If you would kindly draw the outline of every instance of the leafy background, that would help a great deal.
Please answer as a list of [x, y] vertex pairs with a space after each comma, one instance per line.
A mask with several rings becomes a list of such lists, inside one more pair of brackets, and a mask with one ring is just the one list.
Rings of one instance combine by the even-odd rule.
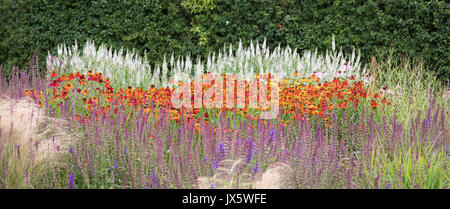
[[151, 63], [160, 62], [166, 54], [187, 55], [205, 57], [209, 52], [218, 50], [231, 43], [236, 44], [241, 39], [245, 45], [252, 40], [262, 41], [265, 37], [270, 47], [274, 48], [278, 45], [295, 47], [301, 50], [318, 48], [320, 52], [331, 47], [331, 38], [334, 33], [336, 42], [346, 50], [350, 50], [354, 47], [361, 50], [363, 61], [368, 62], [371, 55], [391, 50], [398, 56], [422, 57], [432, 68], [440, 78], [446, 80], [450, 79], [449, 23], [450, 3], [445, 1], [399, 0], [304, 0], [300, 1], [288, 0], [161, 0], [97, 0], [87, 1], [65, 0], [1, 0], [0, 8], [0, 62], [3, 66], [3, 74], [9, 74], [8, 66], [25, 66], [36, 51], [42, 61], [49, 51], [55, 54], [57, 45], [62, 43], [74, 44], [76, 39], [81, 47], [88, 38], [92, 39], [97, 43], [104, 43], [115, 48], [136, 49], [142, 56], [144, 51]]

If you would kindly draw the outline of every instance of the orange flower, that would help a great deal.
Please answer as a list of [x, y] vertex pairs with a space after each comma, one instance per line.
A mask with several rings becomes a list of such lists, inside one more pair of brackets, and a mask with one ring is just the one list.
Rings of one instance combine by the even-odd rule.
[[27, 90], [26, 88], [24, 96], [28, 96], [32, 95], [32, 90], [31, 92], [28, 88]]
[[87, 89], [83, 89], [83, 91], [82, 89], [80, 93], [84, 95], [88, 95], [88, 90]]
[[64, 90], [65, 89], [68, 91], [72, 90], [74, 87], [72, 83], [70, 82], [69, 82], [64, 86]]
[[61, 98], [65, 99], [66, 98], [68, 94], [67, 89], [66, 91], [65, 89], [61, 91], [60, 96]]
[[376, 109], [379, 104], [374, 100], [371, 100], [370, 104], [374, 110], [375, 109]]
[[86, 83], [85, 79], [81, 79], [80, 77], [79, 82], [79, 84], [82, 85], [86, 85]]

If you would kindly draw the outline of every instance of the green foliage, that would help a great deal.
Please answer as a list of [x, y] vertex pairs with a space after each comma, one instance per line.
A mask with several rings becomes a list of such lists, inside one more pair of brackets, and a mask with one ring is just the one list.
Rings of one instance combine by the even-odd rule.
[[[450, 165], [450, 161], [446, 157], [445, 150], [435, 150], [432, 143], [415, 147], [412, 145], [407, 143], [407, 145], [401, 148], [402, 150], [397, 151], [390, 157], [381, 149], [372, 152], [370, 167], [364, 169], [367, 176], [367, 188], [379, 188], [410, 189], [418, 188], [425, 189], [446, 189], [450, 187], [449, 169], [445, 169]], [[374, 179], [379, 178], [377, 184], [379, 185], [374, 185]]]
[[372, 55], [392, 48], [395, 54], [422, 57], [445, 81], [450, 78], [449, 23], [450, 4], [442, 0], [425, 1], [419, 0], [387, 0], [375, 1], [349, 0], [345, 1], [313, 0], [296, 1], [292, 0], [260, 0], [256, 1], [228, 0], [146, 0], [137, 1], [99, 0], [84, 1], [41, 0], [2, 0], [0, 6], [0, 64], [25, 65], [36, 50], [42, 60], [50, 49], [54, 54], [57, 45], [61, 43], [72, 44], [76, 41], [83, 44], [89, 37], [98, 43], [104, 43], [118, 48], [123, 47], [128, 49], [136, 48], [140, 54], [145, 51], [148, 58], [153, 64], [162, 60], [165, 54], [173, 52], [178, 55], [206, 56], [208, 52], [220, 49], [227, 43], [237, 43], [240, 38], [247, 45], [251, 39], [261, 41], [266, 38], [271, 48], [279, 44], [305, 49], [313, 49], [317, 47], [321, 50], [331, 47], [331, 35], [335, 34], [336, 42], [348, 51], [353, 46], [361, 50], [364, 62]]
[[214, 0], [184, 0], [180, 3], [193, 14], [202, 12], [203, 11], [211, 10], [215, 8], [215, 4]]

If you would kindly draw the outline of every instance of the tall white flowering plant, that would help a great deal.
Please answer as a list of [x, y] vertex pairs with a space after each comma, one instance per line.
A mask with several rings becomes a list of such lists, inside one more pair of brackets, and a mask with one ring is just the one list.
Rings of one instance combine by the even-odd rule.
[[224, 46], [223, 50], [210, 53], [205, 60], [191, 58], [190, 54], [176, 57], [172, 54], [169, 59], [164, 58], [163, 62], [156, 65], [152, 68], [145, 57], [140, 56], [134, 51], [114, 50], [102, 44], [97, 48], [93, 41], [88, 40], [81, 52], [76, 42], [71, 48], [63, 44], [58, 47], [57, 55], [47, 57], [47, 63], [51, 69], [57, 69], [66, 73], [79, 71], [84, 72], [91, 70], [95, 72], [101, 72], [111, 80], [113, 87], [123, 87], [130, 86], [147, 88], [153, 85], [157, 87], [171, 87], [178, 81], [186, 81], [192, 78], [198, 77], [205, 73], [214, 73], [221, 74], [230, 73], [250, 80], [256, 74], [266, 74], [270, 73], [281, 79], [294, 77], [294, 75], [301, 77], [307, 77], [314, 74], [323, 80], [330, 80], [336, 77], [347, 77], [353, 75], [356, 79], [370, 82], [369, 78], [364, 76], [366, 71], [365, 67], [361, 67], [360, 58], [360, 53], [356, 54], [354, 48], [350, 56], [345, 56], [341, 48], [337, 51], [333, 35], [332, 48], [323, 55], [318, 53], [317, 48], [314, 52], [305, 50], [302, 54], [296, 49], [291, 49], [288, 45], [285, 49], [279, 46], [271, 50], [264, 39], [262, 44], [252, 41], [248, 47], [243, 47], [240, 40], [237, 48], [234, 52], [231, 47]]

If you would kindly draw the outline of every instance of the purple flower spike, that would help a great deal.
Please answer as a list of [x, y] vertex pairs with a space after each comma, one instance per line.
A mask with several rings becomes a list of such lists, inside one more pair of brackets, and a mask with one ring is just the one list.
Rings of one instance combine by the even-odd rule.
[[74, 182], [75, 176], [73, 170], [69, 176], [68, 185], [68, 189], [74, 189]]
[[154, 186], [159, 187], [160, 186], [159, 179], [158, 178], [154, 172], [155, 171], [152, 171], [150, 176], [152, 179]]
[[378, 182], [379, 180], [379, 176], [377, 176], [374, 180], [374, 188], [379, 189]]
[[254, 180], [254, 177], [259, 170], [260, 163], [256, 163], [255, 161], [255, 163], [252, 174], [252, 180]]
[[253, 138], [249, 138], [248, 141], [248, 145], [249, 149], [248, 152], [246, 156], [246, 161], [248, 164], [251, 160], [253, 156], [254, 152], [254, 147], [255, 145], [253, 140], [251, 139]]
[[212, 164], [214, 169], [218, 169], [219, 165], [219, 161], [217, 159], [213, 159]]
[[274, 138], [275, 138], [276, 134], [276, 128], [273, 128], [271, 131], [269, 137], [270, 135], [269, 140], [269, 144], [271, 144], [272, 143]]
[[225, 157], [225, 148], [223, 143], [220, 143], [219, 145], [219, 149], [220, 159], [224, 159]]
[[388, 182], [385, 186], [385, 189], [390, 189], [391, 188], [391, 184], [389, 183]]

